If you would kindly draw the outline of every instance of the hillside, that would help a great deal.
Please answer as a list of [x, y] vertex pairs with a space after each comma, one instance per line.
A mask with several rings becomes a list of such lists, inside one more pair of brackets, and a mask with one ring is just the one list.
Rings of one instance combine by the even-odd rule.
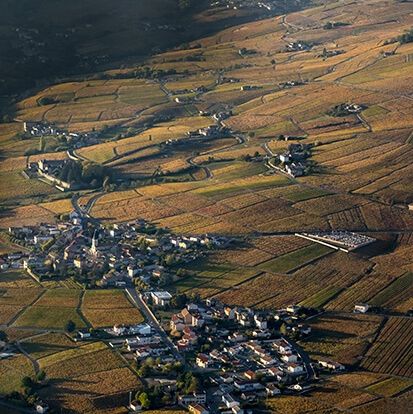
[[[61, 0], [42, 0], [34, 2], [27, 0], [17, 2], [6, 0], [2, 4], [3, 11], [0, 17], [0, 95], [21, 92], [36, 85], [40, 80], [44, 84], [58, 76], [92, 73], [107, 67], [116, 67], [129, 62], [138, 61], [144, 56], [215, 31], [237, 21], [246, 21], [271, 13], [267, 10], [248, 7], [237, 10], [227, 10], [224, 6], [211, 9], [208, 1], [204, 0], [189, 2], [174, 0], [122, 0], [118, 1], [108, 0], [67, 1]], [[287, 6], [291, 11], [302, 6], [307, 1], [299, 0]], [[285, 6], [278, 6], [279, 1], [273, 1], [279, 11], [285, 11]]]
[[[161, 31], [156, 39], [144, 32], [145, 45], [129, 43], [132, 28], [75, 42], [82, 46], [76, 53], [111, 56], [108, 62], [98, 62], [98, 71], [89, 74], [51, 82], [16, 102], [11, 120], [0, 124], [0, 246], [4, 254], [22, 249], [7, 233], [7, 228], [60, 222], [73, 210], [82, 211], [89, 221], [85, 234], [96, 225], [116, 233], [142, 219], [144, 236], [138, 243], [149, 251], [160, 249], [156, 239], [151, 249], [144, 243], [154, 235], [171, 233], [176, 240], [205, 235], [228, 241], [225, 248], [214, 248], [192, 260], [164, 266], [174, 275], [155, 286], [176, 296], [188, 295], [189, 300], [217, 299], [225, 305], [276, 313], [294, 304], [317, 314], [301, 321], [312, 328], [308, 337], [290, 335], [316, 366], [319, 359], [342, 364], [348, 372], [338, 374], [327, 369], [310, 381], [314, 389], [287, 394], [264, 397], [258, 407], [263, 412], [307, 414], [348, 412], [353, 414], [406, 413], [413, 400], [413, 311], [413, 36], [413, 2], [392, 0], [320, 0], [287, 13], [251, 8], [216, 7], [189, 11], [192, 23], [178, 47], [169, 43], [169, 35]], [[0, 274], [0, 306], [4, 307], [3, 327], [11, 338], [31, 337], [21, 344], [52, 380], [40, 393], [54, 406], [75, 413], [121, 413], [129, 391], [135, 392], [149, 376], [136, 374], [134, 358], [120, 346], [114, 353], [101, 342], [74, 344], [59, 331], [69, 318], [75, 318], [79, 326], [109, 326], [141, 319], [122, 289], [94, 289], [95, 281], [82, 272], [77, 279], [64, 273], [38, 282], [19, 270]], [[27, 168], [43, 159], [75, 162], [85, 168], [104, 171], [94, 185], [62, 191]], [[0, 388], [0, 393], [10, 392], [33, 364], [20, 352], [17, 357], [1, 362], [0, 369], [14, 380]], [[336, 237], [349, 237], [349, 245], [368, 239], [372, 243], [348, 249], [332, 241]], [[172, 310], [165, 309], [156, 314], [168, 331]], [[98, 22], [93, 30], [104, 30], [110, 15], [92, 18]], [[155, 19], [149, 7], [161, 0], [150, 0], [145, 19]], [[366, 312], [354, 313], [357, 304], [366, 307]], [[149, 289], [138, 280], [137, 290]], [[204, 346], [202, 352], [211, 352], [212, 347]], [[187, 358], [193, 363], [194, 351]]]

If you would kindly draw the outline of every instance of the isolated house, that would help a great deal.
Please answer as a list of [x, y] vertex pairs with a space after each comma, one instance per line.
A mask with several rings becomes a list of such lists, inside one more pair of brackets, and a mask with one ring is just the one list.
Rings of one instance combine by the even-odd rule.
[[354, 312], [357, 313], [366, 313], [369, 309], [369, 305], [367, 304], [356, 304], [354, 307]]

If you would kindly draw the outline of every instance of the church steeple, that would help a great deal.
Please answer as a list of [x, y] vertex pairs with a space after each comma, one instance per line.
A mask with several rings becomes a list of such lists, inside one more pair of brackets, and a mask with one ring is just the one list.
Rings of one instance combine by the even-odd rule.
[[98, 234], [97, 230], [95, 230], [92, 238], [92, 242], [90, 250], [92, 254], [96, 255], [97, 254], [98, 240]]

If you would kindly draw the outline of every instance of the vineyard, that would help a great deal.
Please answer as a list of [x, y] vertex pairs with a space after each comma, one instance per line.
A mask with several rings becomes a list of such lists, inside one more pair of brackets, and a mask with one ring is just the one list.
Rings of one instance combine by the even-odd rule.
[[364, 368], [370, 371], [390, 374], [408, 377], [413, 377], [413, 366], [411, 363], [413, 356], [413, 350], [411, 346], [411, 340], [413, 333], [413, 321], [407, 318], [391, 317], [385, 325], [367, 353], [361, 365]]

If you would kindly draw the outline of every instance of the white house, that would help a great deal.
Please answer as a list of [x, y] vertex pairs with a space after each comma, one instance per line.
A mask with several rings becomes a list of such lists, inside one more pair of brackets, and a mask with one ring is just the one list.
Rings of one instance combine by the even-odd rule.
[[292, 363], [290, 362], [294, 363], [297, 362], [297, 355], [290, 353], [288, 354], [286, 354], [282, 355], [281, 359], [285, 362]]
[[268, 325], [268, 323], [266, 319], [259, 315], [254, 315], [254, 317], [255, 325], [260, 329], [267, 329]]
[[138, 273], [138, 269], [134, 266], [130, 265], [127, 267], [128, 275], [131, 279], [132, 278]]
[[304, 370], [302, 365], [294, 363], [289, 363], [287, 366], [288, 373], [289, 372], [293, 374], [301, 374]]
[[367, 304], [356, 304], [354, 307], [354, 312], [357, 313], [366, 313], [369, 309], [369, 305]]
[[37, 413], [40, 414], [44, 414], [48, 412], [49, 408], [49, 407], [46, 403], [39, 401], [41, 402], [36, 403], [35, 408]]
[[172, 298], [172, 296], [169, 292], [165, 291], [158, 291], [154, 292], [151, 292], [151, 297], [153, 301], [154, 305], [162, 307], [168, 306], [169, 305]]
[[318, 360], [318, 362], [321, 367], [335, 371], [344, 371], [345, 369], [344, 365], [340, 364], [340, 363], [329, 360]]

